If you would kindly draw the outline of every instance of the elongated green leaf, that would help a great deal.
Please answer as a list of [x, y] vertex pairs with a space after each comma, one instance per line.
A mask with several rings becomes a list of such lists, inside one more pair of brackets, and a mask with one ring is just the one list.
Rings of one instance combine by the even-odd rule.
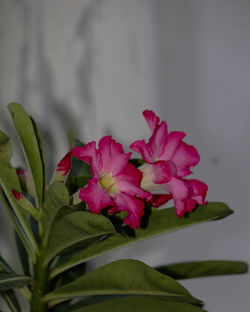
[[10, 290], [1, 291], [1, 294], [8, 306], [11, 312], [21, 312], [21, 309], [18, 301], [14, 292], [15, 291], [8, 289]]
[[32, 247], [31, 247], [27, 237], [16, 216], [10, 204], [7, 199], [7, 198], [1, 188], [0, 186], [0, 198], [2, 203], [6, 209], [7, 212], [12, 222], [17, 233], [20, 238], [26, 249], [29, 253], [31, 255], [31, 259], [35, 260], [34, 256], [33, 255], [32, 257], [33, 253]]
[[12, 270], [11, 268], [4, 259], [0, 256], [0, 271], [11, 272]]
[[73, 129], [71, 128], [69, 128], [67, 132], [67, 136], [69, 149], [72, 149], [75, 145], [75, 134]]
[[122, 298], [111, 300], [105, 301], [87, 306], [77, 309], [68, 309], [67, 312], [109, 312], [113, 311], [118, 312], [129, 312], [133, 311], [140, 312], [196, 312], [206, 312], [205, 310], [199, 307], [190, 304], [182, 303], [171, 302], [160, 300], [154, 297], [145, 296], [143, 297], [134, 297]]
[[25, 275], [29, 275], [30, 274], [29, 259], [27, 252], [24, 245], [23, 244], [19, 236], [15, 230], [15, 240], [17, 249], [19, 256], [19, 257], [23, 271], [23, 272]]
[[44, 201], [46, 186], [47, 183], [46, 178], [46, 166], [43, 151], [42, 142], [39, 130], [34, 119], [30, 116], [29, 116], [32, 122], [38, 145], [40, 155], [42, 170], [43, 179], [42, 194], [42, 202]]
[[4, 132], [0, 131], [0, 161], [2, 165], [3, 163], [8, 165], [10, 163], [10, 159], [11, 159], [13, 153], [9, 138]]
[[34, 183], [36, 195], [36, 199], [37, 207], [41, 207], [43, 200], [46, 181], [45, 174], [43, 157], [40, 138], [38, 130], [34, 122], [31, 118], [19, 104], [15, 103], [10, 103], [8, 107], [14, 122], [17, 131], [23, 147], [28, 166], [32, 175]]
[[[0, 291], [3, 298], [12, 312], [21, 312], [20, 306], [15, 294], [13, 290], [11, 289], [7, 290]], [[13, 271], [11, 268], [4, 259], [0, 256], [0, 271], [4, 272], [13, 273]]]
[[72, 282], [56, 289], [45, 296], [44, 300], [47, 301], [59, 299], [63, 301], [69, 298], [90, 295], [103, 295], [124, 294], [162, 296], [168, 300], [176, 302], [182, 302], [200, 305], [201, 303], [198, 299], [194, 298], [185, 288], [173, 279], [158, 272], [140, 261], [134, 260], [118, 260], [86, 274]]
[[[16, 219], [16, 215], [20, 219], [21, 223], [28, 227], [28, 222], [27, 217], [25, 213], [19, 210], [15, 202], [11, 193], [11, 190], [14, 189], [18, 191], [21, 191], [19, 180], [17, 175], [15, 169], [11, 168], [10, 162], [12, 155], [12, 147], [9, 138], [4, 132], [0, 131], [0, 160], [1, 164], [0, 169], [0, 185], [4, 191], [4, 194], [1, 189], [1, 197], [3, 204], [5, 204], [7, 211], [11, 217], [12, 221], [15, 219], [15, 222], [14, 222], [21, 232], [23, 232], [23, 228], [22, 230]], [[12, 209], [9, 205], [4, 197], [6, 195], [13, 206], [14, 210], [13, 212]]]
[[50, 284], [52, 290], [63, 285], [67, 283], [71, 282], [81, 276], [86, 273], [86, 265], [85, 263], [68, 270], [62, 274], [57, 276], [57, 278], [53, 279]]
[[41, 219], [41, 224], [42, 224], [44, 239], [43, 237], [43, 242], [46, 246], [48, 240], [49, 234], [52, 226], [56, 218], [57, 214], [62, 207], [70, 205], [69, 204], [69, 196], [68, 191], [64, 184], [60, 182], [54, 182], [54, 183], [50, 185], [46, 199]]
[[248, 269], [248, 263], [237, 261], [208, 260], [210, 261], [204, 261], [186, 262], [167, 265], [155, 268], [160, 272], [167, 275], [172, 277], [175, 279], [185, 279], [201, 277], [214, 276], [218, 275], [241, 274], [246, 273]]
[[58, 220], [53, 226], [48, 240], [48, 244], [45, 255], [45, 262], [46, 264], [50, 261], [57, 255], [64, 251], [71, 249], [77, 246], [78, 247], [91, 241], [97, 240], [106, 235], [110, 235], [115, 233], [115, 230], [111, 222], [106, 217], [87, 212], [80, 211], [76, 211], [66, 215]]
[[[0, 169], [0, 185], [12, 199], [10, 192], [12, 188], [16, 190], [21, 191], [19, 180], [16, 173], [14, 169], [10, 167], [10, 161], [13, 153], [9, 138], [4, 132], [0, 131], [0, 160], [1, 164]], [[6, 197], [8, 197], [4, 193], [0, 187], [0, 197], [2, 201], [6, 208], [6, 209], [14, 224], [15, 228], [17, 228], [21, 237], [23, 233], [23, 230], [20, 225], [12, 208]], [[23, 219], [25, 223], [28, 222], [24, 219], [27, 219], [24, 213], [20, 212], [21, 219]], [[24, 241], [26, 239], [23, 237]]]
[[2, 201], [3, 202], [8, 213], [19, 236], [32, 259], [34, 260], [37, 249], [37, 245], [35, 240], [26, 214], [15, 199], [11, 191], [13, 189], [17, 190], [17, 191], [21, 192], [20, 184], [16, 172], [16, 170], [6, 165], [2, 165], [0, 168], [0, 185], [2, 189], [0, 192], [0, 196]]
[[204, 222], [215, 220], [226, 217], [232, 213], [232, 211], [226, 204], [217, 202], [212, 202], [204, 206], [199, 206], [195, 212], [191, 213], [188, 217], [180, 219], [176, 216], [174, 208], [170, 208], [159, 210], [154, 210], [150, 216], [148, 226], [144, 229], [140, 228], [135, 231], [135, 237], [128, 237], [112, 236], [86, 249], [73, 258], [66, 262], [60, 264], [52, 271], [51, 276], [52, 277], [76, 265], [91, 259], [101, 254], [113, 249], [161, 234], [163, 234]]
[[10, 272], [12, 273], [6, 272], [0, 272], [0, 291], [5, 290], [22, 287], [30, 281], [32, 281], [32, 279], [30, 277], [22, 275], [20, 275]]

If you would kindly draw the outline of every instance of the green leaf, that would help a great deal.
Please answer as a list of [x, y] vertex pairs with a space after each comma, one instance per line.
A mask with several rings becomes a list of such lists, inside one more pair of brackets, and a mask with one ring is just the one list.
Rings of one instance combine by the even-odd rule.
[[174, 208], [168, 208], [160, 210], [154, 210], [149, 218], [148, 226], [145, 228], [138, 228], [135, 232], [135, 237], [112, 236], [84, 250], [68, 261], [60, 264], [51, 272], [51, 276], [53, 277], [62, 272], [74, 266], [91, 259], [101, 254], [113, 249], [161, 234], [163, 234], [188, 227], [197, 224], [204, 222], [220, 219], [232, 214], [232, 211], [226, 204], [217, 202], [212, 202], [204, 206], [199, 206], [196, 211], [192, 213], [187, 217], [179, 219], [176, 215]]
[[248, 272], [248, 267], [247, 263], [238, 261], [210, 260], [208, 261], [202, 261], [186, 262], [167, 265], [156, 268], [156, 270], [171, 277], [175, 279], [187, 279], [192, 278], [214, 276], [218, 275], [241, 274]]
[[4, 259], [0, 256], [0, 271], [11, 272], [12, 272], [12, 269], [11, 268]]
[[70, 305], [67, 312], [108, 312], [112, 311], [119, 312], [129, 312], [133, 311], [140, 312], [168, 312], [166, 311], [173, 312], [206, 312], [205, 310], [199, 307], [190, 304], [182, 303], [171, 302], [160, 300], [154, 297], [146, 296], [141, 297], [137, 296], [135, 297], [130, 297], [122, 298], [111, 300], [107, 300], [94, 304], [89, 305], [82, 308], [76, 309], [70, 309]]
[[50, 285], [51, 285], [51, 289], [54, 289], [67, 283], [71, 282], [80, 276], [81, 276], [86, 273], [86, 264], [84, 263], [82, 264], [74, 267], [59, 275], [54, 279], [52, 281]]
[[6, 196], [0, 186], [0, 197], [1, 201], [5, 207], [8, 214], [13, 224], [15, 229], [23, 243], [26, 249], [29, 253], [32, 256], [30, 257], [34, 260], [34, 256], [32, 257], [33, 252], [32, 247], [31, 247], [27, 237], [14, 212]]
[[41, 217], [41, 221], [43, 232], [44, 237], [43, 238], [43, 244], [47, 244], [48, 239], [50, 231], [58, 213], [61, 208], [69, 205], [69, 196], [68, 191], [64, 184], [61, 182], [55, 182], [50, 185], [45, 201], [43, 212]]
[[[19, 303], [13, 290], [11, 289], [7, 290], [1, 291], [1, 294], [3, 298], [6, 302], [8, 306], [12, 312], [21, 312], [21, 309]], [[12, 269], [11, 268], [4, 259], [0, 256], [0, 271], [4, 272], [13, 273]]]
[[101, 215], [97, 215], [92, 213], [81, 211], [77, 211], [66, 215], [57, 220], [52, 228], [48, 241], [48, 245], [45, 254], [45, 264], [47, 264], [57, 255], [61, 253], [69, 250], [73, 248], [85, 245], [85, 244], [101, 238], [104, 236], [114, 234], [115, 230], [112, 224], [109, 219]]
[[10, 159], [11, 159], [13, 153], [11, 144], [9, 138], [4, 132], [0, 131], [0, 162], [8, 165], [10, 163]]
[[145, 161], [143, 159], [139, 158], [133, 158], [128, 161], [131, 163], [137, 168], [145, 163]]
[[29, 275], [30, 273], [29, 262], [29, 258], [26, 250], [25, 247], [22, 242], [20, 238], [16, 232], [15, 230], [15, 238], [17, 250], [18, 251], [19, 257], [23, 271], [23, 272], [25, 275]]
[[0, 272], [0, 291], [16, 288], [19, 288], [25, 285], [29, 282], [32, 281], [31, 277], [22, 275], [20, 275], [10, 272]]
[[185, 288], [173, 279], [158, 272], [140, 261], [134, 260], [119, 260], [106, 265], [86, 274], [70, 283], [56, 289], [44, 297], [44, 301], [59, 300], [63, 301], [71, 298], [89, 295], [109, 295], [120, 294], [161, 296], [170, 301], [190, 303], [200, 305], [201, 303], [198, 299], [194, 298]]
[[46, 169], [44, 155], [43, 151], [42, 142], [39, 130], [36, 124], [34, 119], [30, 116], [29, 116], [32, 122], [37, 141], [40, 154], [41, 163], [42, 169], [43, 179], [42, 196], [42, 202], [44, 202], [45, 192], [47, 183], [46, 178]]
[[72, 157], [72, 165], [71, 170], [69, 174], [69, 176], [74, 176], [72, 177], [81, 176], [91, 176], [91, 172], [90, 167], [88, 164], [77, 158], [73, 156]]
[[78, 190], [86, 185], [87, 185], [89, 179], [91, 179], [91, 176], [80, 176], [74, 177], [70, 176], [67, 180], [67, 182], [66, 184], [68, 188], [70, 194], [72, 194], [78, 191]]
[[14, 292], [15, 291], [8, 289], [10, 290], [1, 291], [1, 294], [8, 306], [11, 312], [21, 312], [21, 309], [18, 301]]
[[32, 175], [33, 180], [35, 188], [36, 198], [37, 207], [41, 207], [43, 200], [46, 181], [44, 163], [42, 150], [40, 136], [37, 128], [34, 122], [31, 117], [27, 114], [20, 104], [14, 103], [9, 103], [8, 107], [14, 122], [17, 131], [22, 144], [29, 169]]
[[37, 245], [32, 232], [26, 213], [23, 209], [18, 203], [14, 197], [11, 191], [13, 189], [17, 190], [17, 191], [21, 192], [21, 189], [18, 177], [16, 173], [16, 170], [6, 165], [2, 165], [0, 168], [0, 185], [2, 189], [0, 192], [0, 197], [5, 206], [6, 209], [11, 219], [16, 230], [26, 249], [34, 262], [35, 254], [37, 251]]
[[75, 145], [75, 136], [74, 131], [71, 127], [70, 129], [68, 129], [67, 133], [67, 137], [68, 141], [69, 149], [72, 149]]

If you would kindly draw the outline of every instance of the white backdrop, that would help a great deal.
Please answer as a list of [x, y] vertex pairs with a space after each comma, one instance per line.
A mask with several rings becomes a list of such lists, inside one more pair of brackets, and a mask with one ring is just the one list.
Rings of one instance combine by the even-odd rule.
[[[167, 122], [171, 130], [184, 130], [187, 134], [187, 142], [195, 145], [200, 152], [201, 162], [195, 170], [195, 176], [209, 184], [208, 200], [226, 201], [236, 213], [227, 219], [209, 224], [202, 225], [155, 239], [133, 247], [123, 248], [93, 262], [92, 267], [123, 257], [140, 259], [153, 266], [175, 261], [207, 259], [238, 259], [250, 262], [249, 231], [250, 208], [248, 202], [250, 166], [250, 124], [249, 120], [250, 112], [250, 2], [246, 0], [195, 0], [70, 0], [0, 0], [0, 128], [10, 133], [10, 125], [6, 105], [11, 101], [18, 101], [35, 117], [41, 130], [47, 152], [52, 151], [56, 154], [46, 158], [53, 165], [67, 150], [66, 131], [68, 127], [73, 127], [78, 136], [86, 140], [96, 139], [109, 132], [127, 146], [131, 141], [150, 135], [140, 113], [146, 108], [154, 109]], [[209, 311], [222, 312], [249, 311], [249, 275], [198, 279], [184, 283], [195, 296], [205, 300]], [[6, 255], [12, 265], [16, 264], [4, 241], [11, 241], [4, 215], [1, 219], [1, 252]], [[21, 159], [15, 158], [15, 163], [19, 164]]]

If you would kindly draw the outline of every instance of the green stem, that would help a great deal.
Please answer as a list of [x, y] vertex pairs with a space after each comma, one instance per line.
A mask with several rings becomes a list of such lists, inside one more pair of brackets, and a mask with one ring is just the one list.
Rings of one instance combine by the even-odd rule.
[[48, 280], [48, 270], [47, 266], [44, 265], [43, 260], [43, 252], [41, 252], [41, 255], [37, 257], [37, 261], [34, 268], [34, 278], [36, 282], [33, 289], [30, 306], [30, 312], [47, 312], [48, 310], [48, 304], [43, 301], [43, 297], [46, 292], [47, 292], [49, 283]]

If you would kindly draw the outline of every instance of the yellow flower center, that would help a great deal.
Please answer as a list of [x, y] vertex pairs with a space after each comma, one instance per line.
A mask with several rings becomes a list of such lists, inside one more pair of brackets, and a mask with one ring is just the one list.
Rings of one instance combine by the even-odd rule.
[[118, 186], [117, 186], [115, 181], [111, 173], [107, 174], [105, 174], [100, 176], [99, 184], [100, 184], [103, 189], [107, 191], [108, 194], [114, 194], [118, 192], [119, 190]]

